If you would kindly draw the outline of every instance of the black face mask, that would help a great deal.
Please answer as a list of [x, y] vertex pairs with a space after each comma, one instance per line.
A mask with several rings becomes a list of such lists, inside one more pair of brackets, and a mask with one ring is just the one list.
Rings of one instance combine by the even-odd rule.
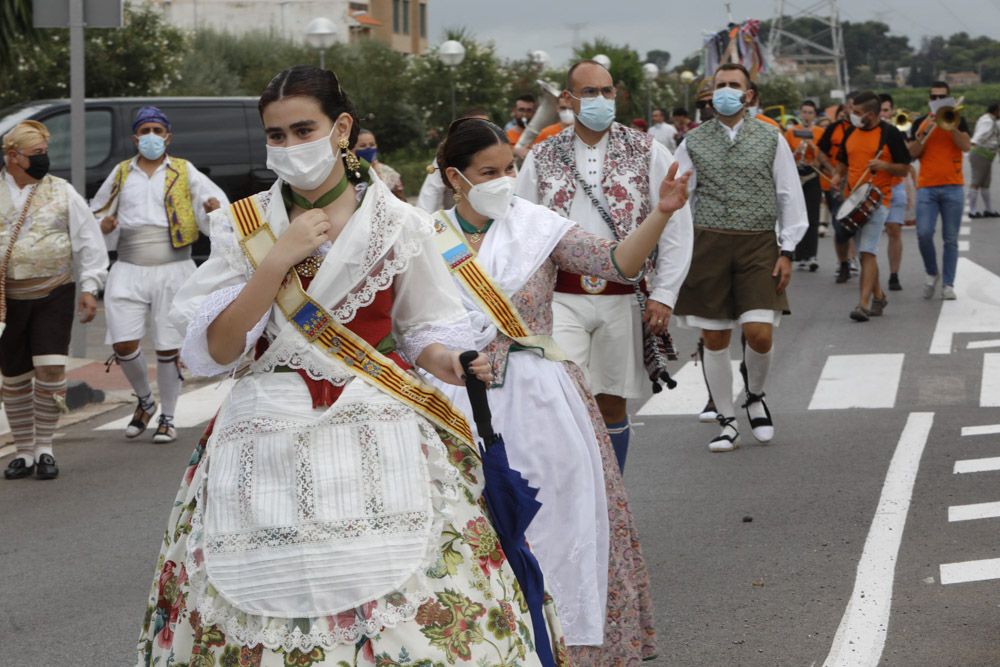
[[29, 161], [29, 167], [25, 169], [25, 173], [32, 178], [38, 180], [42, 179], [48, 172], [50, 167], [50, 162], [48, 154], [38, 154], [36, 155], [27, 156]]

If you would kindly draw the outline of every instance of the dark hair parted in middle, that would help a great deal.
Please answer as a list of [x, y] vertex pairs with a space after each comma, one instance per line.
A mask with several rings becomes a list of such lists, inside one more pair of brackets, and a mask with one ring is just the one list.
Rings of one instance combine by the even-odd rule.
[[263, 115], [264, 109], [271, 103], [289, 97], [311, 97], [317, 101], [324, 114], [334, 123], [342, 113], [348, 113], [353, 121], [349, 139], [349, 147], [354, 149], [360, 130], [360, 125], [354, 105], [341, 86], [335, 74], [331, 71], [308, 65], [297, 65], [281, 72], [272, 79], [261, 94], [258, 105], [259, 114]]
[[503, 129], [489, 121], [477, 118], [461, 118], [451, 124], [446, 138], [439, 146], [436, 159], [442, 180], [448, 189], [455, 190], [444, 172], [450, 167], [462, 172], [470, 165], [476, 153], [487, 148], [500, 144], [509, 144], [507, 136]]

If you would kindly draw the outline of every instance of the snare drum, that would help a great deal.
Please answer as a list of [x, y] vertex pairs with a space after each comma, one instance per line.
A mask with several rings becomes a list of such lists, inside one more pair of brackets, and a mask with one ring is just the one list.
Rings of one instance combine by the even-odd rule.
[[845, 229], [851, 232], [855, 232], [866, 223], [877, 208], [881, 205], [882, 197], [881, 191], [870, 183], [864, 183], [855, 189], [844, 201], [837, 211], [837, 219]]

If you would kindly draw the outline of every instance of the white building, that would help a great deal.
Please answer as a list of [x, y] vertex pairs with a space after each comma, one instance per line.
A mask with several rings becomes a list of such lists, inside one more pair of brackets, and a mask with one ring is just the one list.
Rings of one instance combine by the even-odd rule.
[[298, 41], [304, 40], [305, 27], [313, 18], [324, 17], [335, 23], [339, 43], [373, 38], [398, 51], [409, 53], [423, 53], [427, 48], [428, 0], [378, 0], [360, 1], [338, 0], [145, 0], [148, 4], [161, 9], [167, 21], [176, 26], [187, 29], [208, 28], [239, 34], [257, 30]]

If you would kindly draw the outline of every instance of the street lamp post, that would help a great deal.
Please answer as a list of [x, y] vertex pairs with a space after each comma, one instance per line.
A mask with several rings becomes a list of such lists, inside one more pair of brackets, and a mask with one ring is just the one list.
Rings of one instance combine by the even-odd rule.
[[305, 35], [308, 44], [319, 51], [320, 63], [320, 68], [325, 70], [325, 51], [335, 43], [336, 39], [336, 27], [332, 20], [323, 17], [318, 17], [309, 22], [306, 28]]
[[440, 46], [438, 54], [441, 62], [451, 70], [451, 117], [453, 121], [456, 116], [455, 83], [455, 69], [463, 62], [465, 55], [465, 48], [461, 43], [455, 40], [448, 40]]
[[680, 73], [680, 81], [682, 82], [684, 89], [684, 107], [690, 114], [689, 103], [689, 97], [690, 85], [695, 77], [694, 73], [688, 70], [686, 70]]
[[593, 56], [592, 60], [603, 66], [605, 69], [610, 70], [612, 63], [611, 59], [607, 55], [603, 54], [597, 54]]
[[643, 75], [646, 81], [647, 86], [647, 120], [652, 127], [652, 120], [651, 116], [652, 112], [652, 107], [651, 96], [653, 83], [659, 74], [659, 69], [655, 63], [645, 63], [642, 68]]
[[550, 62], [550, 56], [546, 51], [540, 50], [535, 50], [530, 53], [530, 58], [533, 63], [538, 66], [540, 70], [544, 70]]

